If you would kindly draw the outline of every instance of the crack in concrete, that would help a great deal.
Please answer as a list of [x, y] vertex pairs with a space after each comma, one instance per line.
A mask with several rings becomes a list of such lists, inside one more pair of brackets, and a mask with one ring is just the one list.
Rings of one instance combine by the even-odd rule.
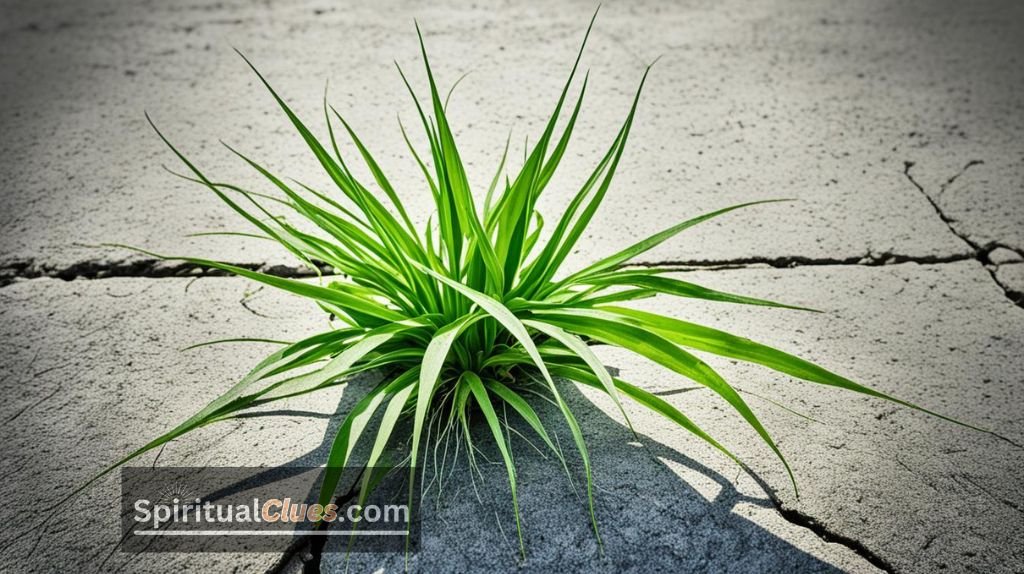
[[940, 199], [947, 189], [951, 185], [959, 178], [965, 174], [971, 167], [978, 165], [984, 165], [984, 160], [971, 160], [958, 172], [949, 178], [945, 183], [941, 184], [939, 192], [936, 196]]
[[862, 542], [836, 532], [812, 517], [792, 508], [785, 507], [781, 501], [769, 490], [766, 490], [773, 505], [782, 518], [794, 525], [804, 528], [810, 531], [826, 543], [838, 544], [847, 548], [880, 570], [891, 574], [897, 571], [892, 564], [869, 549]]
[[1007, 284], [1002, 282], [994, 271], [990, 270], [994, 280], [1003, 288], [1004, 292], [1009, 299], [1017, 305], [1024, 308], [1024, 291], [1018, 291], [1013, 285]]
[[[971, 253], [942, 256], [909, 256], [885, 252], [842, 258], [791, 256], [773, 257], [753, 257], [723, 260], [681, 260], [634, 263], [638, 267], [678, 267], [682, 270], [700, 269], [706, 270], [742, 269], [760, 266], [784, 269], [808, 266], [876, 266], [908, 263], [940, 264], [974, 260], [981, 262], [1008, 296], [1010, 292], [997, 281], [986, 255], [1001, 245], [979, 246], [955, 228], [955, 220], [947, 216], [910, 173], [914, 162], [905, 162], [904, 175], [925, 196], [940, 218], [954, 234], [968, 245]], [[101, 279], [111, 277], [143, 277], [154, 278], [177, 277], [226, 277], [232, 274], [186, 263], [170, 262], [154, 259], [108, 262], [82, 262], [62, 269], [38, 264], [32, 261], [10, 263], [0, 267], [0, 287], [17, 280], [50, 277], [70, 281], [76, 279]], [[807, 529], [824, 542], [844, 546], [877, 568], [890, 573], [896, 571], [892, 564], [869, 549], [861, 542], [832, 530], [813, 517], [786, 506], [766, 488], [774, 507], [781, 517], [791, 524]], [[267, 572], [271, 574], [294, 572], [299, 568], [303, 574], [319, 574], [322, 555], [323, 537], [308, 536], [296, 540]], [[281, 277], [312, 277], [317, 274], [305, 267], [281, 265], [234, 264], [241, 267]], [[972, 161], [942, 185], [943, 191], [969, 168], [982, 162]], [[339, 505], [356, 496], [354, 484], [352, 490], [336, 498]]]
[[912, 256], [886, 252], [839, 258], [794, 256], [766, 257], [751, 257], [722, 260], [672, 260], [652, 262], [634, 262], [629, 266], [649, 268], [677, 267], [681, 270], [699, 269], [704, 270], [718, 270], [741, 269], [763, 266], [782, 269], [810, 266], [877, 266], [907, 263], [930, 264], [951, 263], [974, 259], [973, 254], [961, 254], [926, 256]]
[[971, 160], [955, 174], [949, 178], [942, 184], [935, 198], [928, 194], [922, 185], [913, 178], [911, 170], [915, 163], [911, 161], [904, 161], [904, 175], [907, 179], [926, 199], [941, 220], [953, 234], [967, 245], [973, 254], [970, 258], [978, 260], [989, 274], [994, 282], [1003, 292], [1007, 299], [1017, 306], [1024, 308], [1024, 297], [1017, 293], [1011, 286], [1003, 284], [999, 279], [996, 272], [998, 266], [993, 264], [988, 255], [998, 248], [1003, 248], [1015, 252], [1024, 257], [1024, 253], [1011, 247], [993, 242], [983, 245], [971, 239], [968, 233], [960, 231], [957, 227], [958, 220], [946, 214], [939, 203], [939, 199], [949, 186], [968, 171], [971, 167], [984, 164], [983, 160]]
[[1000, 496], [996, 494], [973, 479], [968, 474], [964, 473], [959, 475], [952, 475], [954, 480], [965, 482], [984, 494], [993, 501], [1010, 508], [1024, 515], [1024, 511], [1019, 504], [1010, 499]]
[[[972, 167], [985, 164], [983, 160], [971, 160], [939, 186], [939, 191], [934, 199], [911, 174], [914, 162], [904, 161], [903, 175], [924, 197], [947, 228], [967, 246], [969, 253], [963, 254], [915, 256], [889, 252], [869, 252], [863, 256], [835, 257], [784, 256], [774, 257], [757, 256], [717, 260], [677, 260], [643, 261], [632, 263], [634, 267], [678, 269], [682, 271], [697, 269], [706, 270], [724, 270], [763, 267], [785, 269], [808, 266], [879, 266], [905, 263], [940, 264], [974, 260], [979, 261], [1008, 300], [1024, 309], [1024, 295], [1000, 281], [996, 272], [998, 268], [987, 256], [998, 248], [1010, 250], [1024, 257], [1024, 251], [994, 242], [982, 245], [957, 228], [957, 220], [945, 213], [939, 203], [943, 193]], [[69, 281], [77, 279], [100, 279], [114, 277], [160, 278], [169, 277], [224, 277], [233, 275], [220, 270], [187, 263], [154, 259], [133, 259], [117, 261], [82, 261], [62, 268], [28, 259], [0, 262], [0, 288], [19, 280], [47, 277]], [[232, 263], [239, 267], [279, 277], [292, 278], [314, 277], [318, 274], [307, 266], [282, 264]], [[319, 265], [322, 274], [329, 274], [333, 271], [325, 265]]]
[[[91, 280], [120, 277], [149, 278], [190, 277], [196, 279], [207, 277], [229, 277], [233, 274], [216, 269], [190, 264], [147, 259], [115, 262], [83, 262], [60, 268], [23, 261], [0, 264], [0, 288], [16, 281], [43, 278], [56, 278], [68, 281], [79, 279]], [[762, 266], [783, 269], [810, 266], [877, 266], [907, 263], [928, 264], [944, 264], [979, 259], [973, 249], [971, 254], [912, 256], [889, 252], [873, 253], [842, 258], [794, 256], [736, 258], [719, 260], [678, 260], [642, 261], [631, 263], [632, 267], [663, 268], [684, 270], [724, 270], [754, 268]], [[315, 277], [317, 273], [304, 266], [255, 264], [251, 263], [230, 263], [242, 268], [284, 278], [302, 278]], [[320, 266], [321, 274], [328, 275], [334, 271], [325, 266]], [[993, 244], [992, 249], [1003, 246]]]
[[[327, 540], [327, 536], [313, 536], [307, 535], [295, 539], [284, 552], [276, 563], [266, 571], [266, 574], [281, 574], [295, 572], [297, 567], [301, 567], [301, 574], [320, 574], [323, 550]], [[358, 474], [347, 492], [335, 497], [335, 503], [338, 507], [342, 507], [358, 495], [363, 469]], [[318, 525], [318, 529], [326, 529], [330, 527], [329, 523], [323, 522]]]
[[[904, 175], [926, 199], [943, 222], [947, 224], [955, 235], [970, 246], [975, 251], [979, 251], [979, 246], [968, 238], [966, 234], [962, 233], [955, 228], [955, 224], [957, 220], [947, 215], [941, 208], [936, 199], [934, 199], [927, 193], [922, 185], [914, 179], [910, 172], [911, 168], [916, 164], [912, 161], [904, 161]], [[939, 196], [954, 182], [961, 176], [971, 167], [975, 165], [982, 165], [984, 162], [980, 160], [970, 160], [958, 173], [947, 179], [945, 183], [940, 186]]]
[[53, 391], [34, 402], [27, 405], [20, 409], [6, 420], [0, 426], [6, 425], [12, 422], [26, 412], [31, 410], [58, 394], [63, 389], [59, 384]]
[[776, 493], [760, 476], [752, 472], [748, 474], [756, 482], [767, 496], [773, 507], [780, 516], [789, 523], [807, 530], [824, 542], [845, 547], [877, 568], [887, 573], [892, 574], [896, 572], [895, 566], [868, 548], [861, 542], [853, 538], [839, 533], [820, 522], [814, 517], [806, 514], [794, 508], [786, 506]]
[[254, 298], [256, 294], [263, 290], [264, 286], [262, 286], [251, 292], [247, 291], [245, 292], [239, 302], [243, 308], [255, 316], [268, 319], [278, 319], [273, 317], [260, 312], [250, 306], [249, 302]]
[[[232, 274], [216, 269], [195, 265], [190, 263], [169, 261], [154, 259], [135, 259], [116, 261], [84, 261], [63, 267], [56, 267], [30, 259], [26, 260], [7, 261], [0, 263], [0, 287], [5, 286], [19, 279], [30, 279], [46, 277], [57, 278], [67, 281], [78, 279], [99, 279], [113, 277], [131, 277], [154, 278], [177, 277], [224, 277]], [[276, 276], [291, 278], [313, 277], [317, 274], [309, 267], [298, 265], [276, 265], [245, 263], [232, 263], [236, 266]], [[321, 267], [322, 273], [327, 271]]]
[[[831, 544], [838, 544], [850, 550], [877, 568], [889, 574], [893, 574], [897, 571], [888, 561], [876, 554], [856, 539], [840, 534], [821, 523], [815, 518], [792, 508], [786, 507], [765, 484], [758, 480], [775, 509], [783, 519], [794, 525], [808, 530], [824, 542]], [[297, 539], [289, 546], [274, 565], [265, 574], [283, 574], [296, 572], [296, 568], [301, 568], [301, 574], [321, 574], [321, 563], [326, 537], [305, 536]], [[359, 475], [347, 492], [335, 498], [335, 502], [340, 506], [354, 498], [358, 493]]]

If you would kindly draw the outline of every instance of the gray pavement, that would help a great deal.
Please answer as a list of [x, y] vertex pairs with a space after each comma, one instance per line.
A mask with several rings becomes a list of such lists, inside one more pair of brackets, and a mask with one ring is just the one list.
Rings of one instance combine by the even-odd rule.
[[[931, 195], [970, 162], [982, 161], [946, 190], [940, 202], [978, 244], [999, 243], [1020, 251], [1024, 214], [1013, 199], [1021, 191], [1021, 54], [1019, 2], [907, 3], [716, 3], [607, 5], [584, 60], [593, 77], [575, 145], [544, 207], [561, 206], [616, 132], [645, 64], [659, 55], [615, 189], [596, 222], [586, 256], [609, 252], [637, 236], [699, 212], [754, 199], [792, 197], [802, 201], [739, 213], [648, 255], [649, 261], [824, 260], [950, 259], [971, 254], [933, 215], [931, 206], [904, 174], [904, 162], [915, 162], [914, 176]], [[144, 109], [205, 168], [225, 179], [259, 182], [216, 141], [223, 138], [290, 176], [322, 184], [311, 158], [231, 46], [245, 51], [319, 132], [324, 81], [332, 81], [331, 101], [361, 133], [423, 220], [428, 200], [396, 127], [396, 113], [411, 121], [415, 112], [392, 65], [394, 59], [406, 65], [420, 91], [424, 86], [411, 19], [420, 18], [442, 85], [470, 72], [452, 101], [452, 115], [475, 182], [488, 183], [510, 127], [514, 135], [513, 158], [553, 105], [593, 6], [587, 2], [491, 6], [440, 3], [415, 10], [402, 3], [376, 3], [347, 8], [314, 2], [255, 3], [63, 2], [7, 2], [2, 60], [5, 71], [2, 164], [10, 193], [3, 194], [2, 261], [36, 275], [88, 271], [90, 264], [123, 262], [127, 254], [84, 247], [104, 242], [124, 242], [166, 252], [186, 251], [244, 263], [282, 263], [281, 254], [244, 240], [182, 239], [187, 233], [239, 228], [236, 218], [208, 192], [168, 176], [159, 165], [174, 163], [142, 119]]]
[[[16, 572], [94, 571], [302, 571], [304, 554], [127, 554], [116, 551], [118, 481], [106, 479], [40, 534], [16, 538], [44, 506], [111, 461], [194, 412], [257, 362], [267, 347], [239, 345], [180, 353], [178, 349], [203, 340], [237, 336], [297, 338], [321, 326], [324, 317], [314, 307], [230, 277], [171, 278], [186, 270], [94, 244], [117, 241], [172, 254], [207, 256], [288, 275], [300, 270], [281, 250], [238, 238], [186, 238], [186, 234], [246, 228], [207, 191], [172, 178], [160, 166], [178, 167], [145, 124], [143, 109], [216, 179], [261, 183], [216, 142], [222, 138], [297, 180], [324, 184], [313, 160], [231, 47], [244, 51], [320, 134], [323, 89], [377, 155], [419, 221], [429, 216], [429, 200], [397, 130], [396, 113], [411, 125], [415, 112], [391, 63], [396, 58], [425, 89], [411, 18], [418, 18], [442, 85], [471, 72], [452, 97], [451, 114], [474, 184], [488, 183], [511, 126], [515, 158], [551, 109], [594, 5], [586, 2], [484, 4], [446, 1], [419, 8], [404, 0], [343, 6], [329, 2], [0, 1], [0, 224], [0, 387], [2, 391], [0, 570]], [[658, 56], [619, 175], [573, 263], [594, 259], [687, 217], [738, 202], [783, 197], [800, 200], [738, 212], [704, 225], [645, 255], [645, 263], [678, 267], [704, 285], [823, 309], [821, 315], [655, 299], [653, 307], [795, 352], [861, 382], [1024, 443], [1024, 43], [1024, 4], [1010, 1], [645, 2], [606, 2], [584, 59], [592, 78], [575, 140], [541, 207], [556, 214], [614, 136], [645, 65]], [[582, 504], [553, 463], [522, 447], [519, 452], [527, 559], [518, 562], [502, 469], [486, 467], [488, 496], [478, 502], [463, 474], [424, 516], [424, 549], [412, 562], [418, 571], [674, 571], [1019, 572], [1024, 561], [1024, 457], [1013, 444], [885, 403], [788, 379], [764, 370], [719, 360], [715, 365], [740, 387], [810, 416], [814, 423], [756, 398], [750, 399], [794, 467], [802, 494], [795, 499], [780, 465], [726, 407], [700, 391], [665, 395], [753, 465], [758, 481], [653, 415], [629, 411], [642, 438], [636, 443], [607, 402], [587, 391], [572, 393], [597, 461], [604, 556], [598, 554]], [[246, 465], [317, 464], [352, 396], [339, 390], [290, 405], [287, 411], [208, 427], [144, 458], [139, 464]], [[601, 355], [629, 381], [671, 394], [681, 382], [629, 355]], [[354, 571], [403, 571], [399, 558], [355, 556]], [[324, 555], [322, 571], [345, 570], [339, 555]]]

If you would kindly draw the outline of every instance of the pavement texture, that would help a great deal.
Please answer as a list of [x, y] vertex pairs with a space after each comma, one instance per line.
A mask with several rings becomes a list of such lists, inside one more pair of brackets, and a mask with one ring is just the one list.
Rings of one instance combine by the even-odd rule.
[[[723, 403], [632, 356], [605, 352], [601, 358], [627, 380], [663, 394], [753, 466], [754, 478], [663, 420], [633, 408], [628, 411], [640, 437], [631, 436], [613, 406], [587, 390], [569, 392], [594, 454], [604, 552], [600, 554], [582, 502], [557, 465], [524, 446], [517, 452], [527, 558], [519, 561], [503, 469], [484, 464], [486, 495], [478, 497], [466, 473], [456, 473], [424, 513], [423, 549], [411, 562], [415, 571], [1022, 572], [1024, 539], [1024, 275], [1024, 3], [1010, 1], [606, 2], [582, 63], [592, 72], [577, 134], [541, 208], [557, 214], [616, 133], [645, 65], [657, 57], [616, 182], [571, 263], [591, 260], [683, 219], [734, 203], [780, 197], [799, 201], [763, 206], [709, 222], [644, 255], [644, 264], [670, 266], [705, 286], [822, 309], [821, 315], [655, 299], [644, 306], [733, 332], [803, 356], [864, 384], [998, 433], [1009, 442], [892, 405], [724, 360], [713, 365], [744, 390], [795, 470], [801, 494], [796, 498], [780, 464]], [[257, 185], [259, 178], [217, 143], [221, 138], [287, 175], [327, 189], [315, 162], [231, 46], [245, 52], [320, 135], [323, 90], [378, 157], [418, 222], [430, 216], [429, 197], [401, 139], [396, 114], [411, 125], [415, 111], [392, 64], [398, 59], [419, 91], [426, 89], [411, 19], [417, 18], [443, 86], [470, 72], [454, 93], [450, 110], [472, 183], [487, 185], [511, 127], [514, 158], [552, 109], [594, 5], [586, 2], [484, 4], [446, 1], [418, 7], [409, 2], [162, 2], [0, 1], [0, 342], [0, 385], [7, 399], [0, 406], [0, 569], [13, 572], [345, 571], [344, 556], [314, 554], [301, 545], [288, 554], [126, 554], [117, 550], [119, 482], [110, 476], [41, 530], [24, 533], [45, 507], [106, 465], [195, 412], [256, 364], [269, 347], [243, 344], [179, 352], [198, 341], [240, 336], [296, 339], [322, 326], [325, 317], [312, 306], [253, 284], [96, 245], [122, 242], [164, 253], [210, 257], [290, 276], [309, 274], [281, 251], [237, 237], [186, 237], [197, 232], [247, 230], [216, 197], [161, 170], [180, 167], [147, 126], [143, 110], [215, 179]], [[140, 465], [319, 465], [354, 393], [334, 389], [256, 417], [209, 426], [138, 460]], [[400, 556], [355, 555], [349, 571], [403, 571]]]

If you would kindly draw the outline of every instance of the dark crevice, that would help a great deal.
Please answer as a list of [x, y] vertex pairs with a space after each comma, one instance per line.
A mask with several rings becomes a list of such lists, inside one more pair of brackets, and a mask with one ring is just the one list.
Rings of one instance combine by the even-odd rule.
[[[889, 252], [869, 253], [844, 257], [826, 257], [790, 256], [768, 257], [757, 256], [725, 259], [639, 261], [631, 264], [637, 267], [649, 267], [712, 270], [744, 269], [754, 267], [767, 267], [785, 269], [808, 266], [877, 266], [906, 263], [939, 264], [976, 260], [983, 265], [1007, 297], [1018, 306], [1024, 307], [1024, 295], [1001, 283], [996, 276], [995, 267], [987, 256], [997, 248], [1009, 249], [1024, 257], [1024, 252], [999, 243], [979, 244], [957, 228], [957, 221], [942, 210], [937, 200], [946, 189], [972, 167], [985, 164], [980, 160], [971, 160], [959, 171], [942, 183], [935, 199], [910, 174], [915, 162], [904, 161], [904, 175], [926, 199], [951, 232], [964, 242], [967, 253], [917, 256]], [[19, 279], [30, 279], [44, 277], [57, 278], [69, 281], [77, 279], [99, 279], [113, 277], [160, 278], [167, 277], [224, 277], [233, 275], [217, 269], [182, 262], [153, 259], [134, 259], [118, 261], [85, 261], [64, 267], [57, 267], [30, 259], [0, 262], [0, 288]], [[303, 265], [232, 263], [239, 267], [279, 277], [293, 278], [314, 277], [317, 273]], [[328, 274], [332, 271], [325, 265], [318, 265], [322, 274]]]
[[247, 291], [239, 301], [239, 302], [244, 309], [255, 316], [268, 319], [275, 319], [275, 318], [260, 312], [250, 306], [250, 302], [259, 292], [263, 290], [264, 286], [261, 286], [254, 291], [250, 292]]
[[885, 559], [871, 551], [860, 541], [836, 532], [813, 517], [805, 514], [794, 508], [787, 507], [777, 495], [775, 490], [757, 474], [753, 472], [748, 472], [749, 476], [757, 483], [766, 495], [774, 508], [784, 520], [794, 525], [808, 530], [826, 543], [835, 544], [845, 547], [877, 568], [891, 574], [897, 571], [895, 567]]
[[980, 160], [971, 160], [958, 172], [946, 180], [940, 187], [938, 197], [940, 198], [949, 186], [953, 184], [956, 180], [962, 176], [972, 167], [979, 165], [984, 165], [984, 161]]
[[1002, 283], [994, 273], [993, 277], [997, 283], [1002, 287], [1008, 299], [1018, 306], [1024, 308], [1024, 291], [1019, 291], [1012, 286]]
[[[925, 191], [924, 187], [914, 179], [910, 172], [915, 163], [911, 161], [904, 161], [904, 175], [919, 191], [926, 199], [940, 218], [950, 229], [956, 236], [966, 243], [975, 251], [979, 251], [979, 246], [968, 238], [965, 234], [958, 231], [955, 226], [956, 220], [946, 214], [941, 208], [935, 199]], [[940, 188], [939, 195], [943, 193], [947, 187], [967, 171], [971, 166], [984, 164], [979, 160], [972, 160], [956, 174], [948, 179]]]
[[[30, 259], [26, 260], [8, 261], [0, 264], [0, 287], [19, 279], [29, 279], [45, 277], [56, 278], [68, 281], [79, 279], [97, 279], [115, 277], [161, 278], [168, 277], [205, 277], [230, 276], [231, 274], [217, 269], [196, 265], [190, 263], [155, 259], [134, 259], [118, 261], [85, 261], [64, 267], [56, 267]], [[242, 263], [234, 263], [237, 267], [281, 277], [295, 278], [316, 276], [315, 272], [307, 266], [293, 265], [277, 265]], [[321, 267], [322, 273], [327, 271]]]
[[[296, 538], [272, 567], [267, 570], [267, 574], [279, 574], [301, 570], [302, 574], [320, 574], [323, 550], [327, 540], [327, 536], [304, 536]], [[359, 486], [363, 471], [359, 471], [347, 493], [338, 495], [335, 499], [335, 503], [338, 507], [342, 507], [356, 497], [359, 493]], [[317, 526], [317, 530], [324, 530], [330, 527], [330, 523], [322, 522]]]
[[1024, 257], [1024, 253], [1019, 250], [993, 242], [981, 244], [974, 240], [966, 233], [958, 229], [958, 221], [944, 212], [938, 201], [951, 184], [968, 171], [971, 167], [984, 164], [983, 160], [971, 160], [958, 172], [942, 183], [936, 197], [932, 197], [912, 175], [911, 170], [915, 163], [911, 161], [904, 161], [904, 174], [907, 179], [926, 199], [938, 216], [946, 225], [949, 230], [969, 247], [972, 253], [972, 258], [980, 262], [990, 275], [992, 279], [1010, 301], [1020, 307], [1024, 308], [1024, 294], [1017, 292], [1009, 286], [1005, 285], [997, 278], [996, 267], [989, 258], [989, 254], [997, 248], [1004, 248], [1015, 252]]
[[893, 573], [897, 571], [893, 565], [864, 546], [861, 542], [833, 531], [813, 517], [806, 515], [795, 509], [785, 507], [771, 492], [767, 491], [774, 507], [786, 521], [809, 530], [825, 542], [841, 545], [849, 549], [876, 567], [888, 573]]
[[[82, 262], [60, 268], [38, 263], [31, 260], [0, 263], [0, 288], [22, 279], [55, 278], [67, 281], [111, 278], [228, 277], [233, 274], [218, 269], [181, 262], [172, 262], [154, 259], [141, 259], [115, 262]], [[876, 266], [905, 263], [938, 264], [980, 259], [977, 252], [972, 249], [972, 253], [929, 256], [911, 256], [885, 252], [838, 258], [794, 256], [737, 258], [718, 260], [681, 260], [641, 261], [631, 264], [637, 267], [660, 267], [711, 270], [743, 269], [760, 266], [784, 269], [808, 266], [834, 266], [847, 265]], [[279, 277], [292, 278], [316, 277], [316, 273], [304, 265], [276, 265], [245, 263], [231, 263], [238, 267]], [[322, 274], [331, 274], [332, 270], [326, 266], [319, 266]], [[992, 245], [984, 254], [1002, 245]]]
[[630, 264], [637, 267], [677, 267], [681, 269], [710, 269], [715, 270], [748, 268], [754, 266], [766, 266], [783, 269], [807, 266], [843, 266], [848, 265], [877, 266], [906, 263], [931, 264], [949, 263], [975, 259], [973, 253], [929, 256], [911, 256], [886, 252], [884, 253], [870, 253], [860, 256], [852, 256], [844, 258], [811, 257], [799, 256], [761, 257], [752, 257], [723, 260], [672, 260], [652, 262], [635, 262]]

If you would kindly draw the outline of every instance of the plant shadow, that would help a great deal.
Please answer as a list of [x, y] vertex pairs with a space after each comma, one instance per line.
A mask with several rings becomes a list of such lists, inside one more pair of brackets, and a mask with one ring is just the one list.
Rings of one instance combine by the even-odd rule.
[[[569, 476], [562, 465], [522, 421], [509, 412], [508, 421], [517, 432], [512, 433], [525, 559], [521, 559], [506, 470], [486, 423], [478, 416], [470, 420], [478, 471], [471, 471], [462, 439], [450, 441], [446, 459], [442, 447], [436, 455], [445, 465], [435, 465], [433, 451], [427, 451], [420, 509], [421, 531], [420, 550], [410, 557], [409, 569], [427, 572], [495, 572], [606, 571], [611, 572], [754, 571], [842, 572], [839, 568], [813, 556], [742, 514], [772, 505], [766, 496], [752, 497], [737, 491], [735, 481], [645, 434], [645, 422], [673, 432], [686, 433], [653, 414], [632, 420], [639, 437], [588, 399], [572, 383], [560, 382], [560, 391], [581, 425], [593, 466], [595, 513], [603, 545], [599, 545], [589, 517], [583, 468], [571, 436], [558, 409], [542, 400], [531, 401], [568, 463]], [[341, 423], [361, 393], [345, 391], [332, 415], [273, 409], [245, 417], [304, 416], [329, 417], [321, 444], [282, 465], [253, 475], [258, 481], [273, 482], [325, 463]], [[314, 557], [321, 572], [406, 572], [406, 555], [399, 553], [328, 553]], [[295, 538], [285, 559], [298, 571], [303, 568], [302, 552], [308, 564], [308, 548], [294, 551], [309, 541]], [[210, 500], [229, 496], [247, 487], [242, 481], [204, 497]], [[340, 483], [337, 494], [350, 490], [355, 477], [351, 475]], [[309, 501], [316, 497], [318, 491], [310, 489]]]
[[[310, 469], [323, 466], [328, 458], [334, 438], [346, 416], [362, 395], [358, 392], [350, 392], [346, 387], [332, 413], [299, 410], [290, 408], [273, 408], [244, 413], [229, 424], [250, 424], [263, 419], [282, 417], [309, 419], [326, 419], [327, 423], [321, 442], [313, 448], [282, 464], [265, 468], [253, 468], [246, 472], [238, 471], [239, 480], [225, 480], [225, 473], [205, 472], [218, 469], [188, 469], [191, 473], [190, 479], [203, 486], [201, 499], [214, 503], [254, 489], [271, 487], [276, 484], [288, 485], [288, 492], [293, 492], [297, 483], [310, 481]], [[142, 555], [153, 549], [156, 537], [141, 550], [128, 553], [119, 552], [134, 528], [123, 519], [133, 511], [122, 509], [121, 515], [122, 525], [119, 538], [111, 547], [99, 564], [99, 570], [109, 569], [119, 571], [140, 560]], [[307, 542], [305, 537], [297, 536], [290, 539], [277, 539], [281, 552], [293, 553]], [[353, 488], [359, 472], [345, 472], [339, 483], [339, 490]], [[349, 383], [355, 390], [363, 385], [372, 384], [375, 375], [364, 375]], [[319, 489], [314, 483], [307, 492], [304, 502], [313, 503], [319, 495]], [[206, 479], [217, 482], [217, 486], [210, 490]], [[180, 440], [189, 440], [187, 436]]]
[[[471, 423], [479, 473], [471, 472], [464, 449], [456, 455], [454, 441], [445, 460], [442, 447], [437, 459], [447, 461], [441, 469], [432, 464], [434, 454], [429, 452], [419, 515], [422, 521], [420, 551], [410, 558], [410, 569], [425, 572], [541, 572], [602, 571], [613, 572], [756, 571], [838, 572], [843, 571], [799, 548], [743, 515], [772, 507], [767, 496], [751, 497], [737, 491], [734, 481], [643, 433], [645, 423], [674, 432], [686, 433], [655, 414], [632, 421], [640, 437], [592, 403], [572, 383], [560, 382], [560, 391], [582, 427], [593, 465], [595, 511], [603, 548], [597, 542], [588, 511], [584, 472], [572, 438], [558, 409], [542, 400], [531, 401], [566, 458], [572, 482], [561, 464], [525, 424], [509, 411], [507, 419], [517, 432], [511, 433], [526, 560], [520, 556], [511, 496], [505, 466], [483, 417], [474, 417]], [[405, 556], [392, 554], [323, 554], [321, 572], [405, 572]], [[699, 491], [689, 481], [702, 485]]]

